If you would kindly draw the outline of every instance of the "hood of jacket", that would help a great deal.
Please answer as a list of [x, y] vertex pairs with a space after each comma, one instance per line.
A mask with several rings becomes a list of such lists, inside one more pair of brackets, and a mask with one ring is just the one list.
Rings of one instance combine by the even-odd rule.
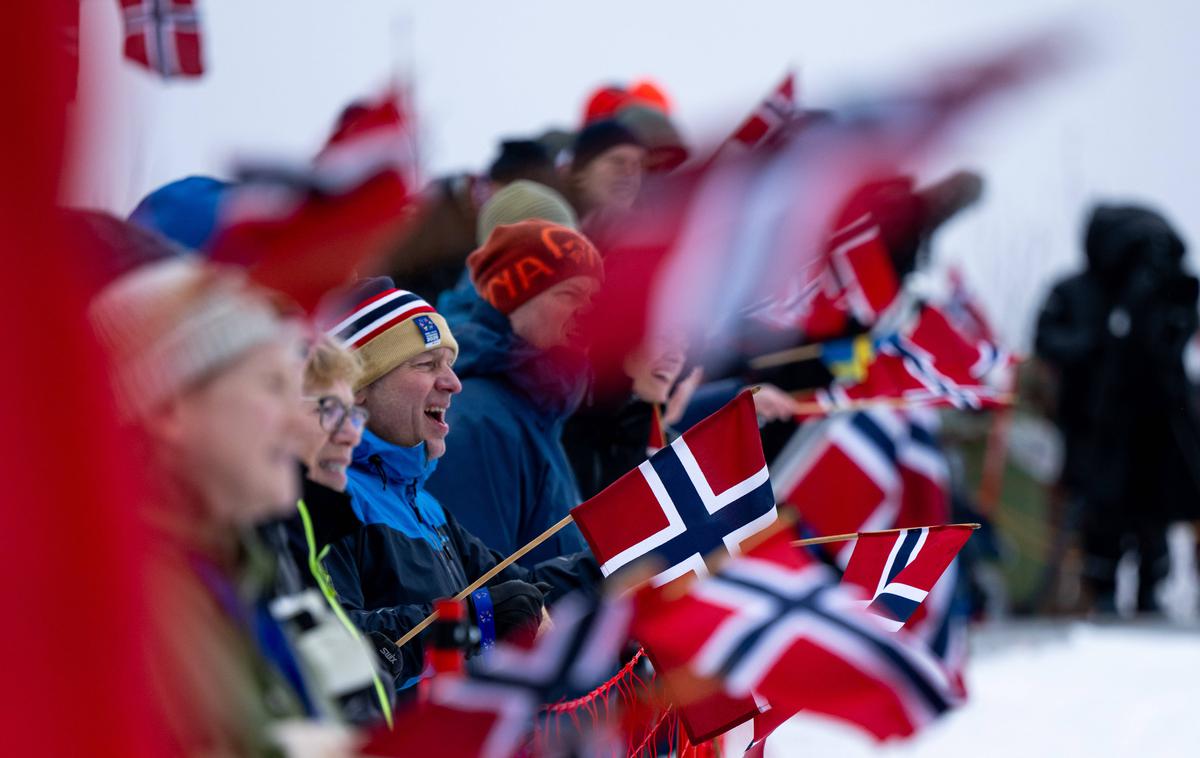
[[466, 321], [453, 324], [452, 328], [459, 345], [459, 354], [454, 369], [461, 380], [476, 377], [492, 378], [506, 382], [527, 398], [534, 407], [544, 414], [560, 417], [570, 415], [579, 406], [588, 385], [588, 367], [586, 355], [580, 351], [567, 348], [538, 349], [513, 332], [509, 318], [485, 301], [477, 299]]

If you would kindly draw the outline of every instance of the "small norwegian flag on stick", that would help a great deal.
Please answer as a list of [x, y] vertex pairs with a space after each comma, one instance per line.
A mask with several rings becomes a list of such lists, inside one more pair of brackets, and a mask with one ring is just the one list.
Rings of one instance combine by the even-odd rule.
[[854, 725], [878, 739], [909, 735], [959, 702], [960, 692], [942, 667], [915, 637], [889, 633], [876, 616], [864, 613], [852, 594], [836, 584], [829, 570], [789, 544], [792, 536], [784, 529], [745, 554], [728, 562], [719, 572], [692, 585], [683, 597], [672, 597], [661, 589], [646, 588], [637, 595], [634, 634], [645, 643], [670, 651], [695, 676], [718, 682], [725, 694], [737, 697], [756, 690], [769, 701], [779, 720], [801, 710], [822, 713]]
[[909, 621], [957, 555], [977, 525], [947, 525], [865, 534], [856, 541], [842, 580], [842, 584], [859, 587], [867, 594], [867, 610], [882, 617], [890, 628], [898, 630]]
[[124, 30], [124, 56], [165, 78], [201, 76], [204, 72], [202, 49], [202, 39], [196, 0], [120, 0]]
[[730, 137], [726, 144], [736, 144], [749, 149], [768, 140], [787, 124], [796, 114], [794, 73], [789, 71], [780, 83], [755, 109]]
[[[650, 584], [661, 585], [688, 575], [708, 576], [713, 555], [738, 555], [744, 542], [776, 521], [778, 515], [763, 454], [751, 392], [747, 391], [698, 424], [596, 496], [571, 511], [606, 577], [645, 557], [660, 562]], [[714, 693], [680, 708], [680, 717], [692, 742], [697, 745], [753, 717], [760, 710], [752, 697]], [[670, 649], [646, 648], [656, 667], [674, 668], [683, 662], [675, 659]]]
[[607, 576], [643, 557], [653, 557], [663, 564], [651, 583], [660, 585], [691, 572], [703, 577], [709, 573], [706, 557], [715, 551], [736, 555], [742, 542], [774, 522], [778, 516], [763, 453], [751, 392], [745, 391], [727, 405], [704, 420], [591, 499], [572, 510], [572, 515]]

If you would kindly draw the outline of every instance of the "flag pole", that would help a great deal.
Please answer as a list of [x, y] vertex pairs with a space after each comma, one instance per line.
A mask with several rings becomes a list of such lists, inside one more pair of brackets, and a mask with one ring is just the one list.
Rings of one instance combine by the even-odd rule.
[[750, 359], [748, 364], [751, 369], [759, 370], [781, 366], [806, 360], [817, 359], [821, 357], [823, 347], [821, 343], [813, 343], [762, 355]]
[[[559, 531], [573, 522], [573, 516], [568, 514], [534, 539], [494, 566], [480, 577], [454, 596], [454, 600], [461, 601], [485, 585], [506, 568], [540, 545]], [[402, 647], [423, 631], [440, 616], [435, 610], [394, 643], [398, 647]]]
[[[882, 408], [902, 409], [928, 407], [936, 407], [938, 398], [934, 398], [927, 401], [913, 401], [905, 398], [891, 397], [878, 397], [860, 400], [852, 400], [842, 404], [828, 406], [816, 401], [799, 402], [797, 415], [809, 417], [824, 416], [839, 413]], [[1016, 397], [1009, 392], [996, 397], [997, 402], [1006, 405], [1012, 405]], [[797, 397], [798, 393], [793, 393], [793, 397]]]
[[[807, 546], [854, 540], [866, 536], [898, 533], [908, 530], [903, 528], [883, 530], [849, 533], [804, 539], [792, 541], [792, 546]], [[960, 523], [944, 525], [951, 527], [967, 527], [973, 530], [981, 529], [981, 523]], [[911, 527], [912, 529], [929, 528], [934, 527]]]
[[[568, 514], [531, 541], [503, 560], [457, 594], [453, 599], [460, 602], [485, 585], [506, 568], [540, 545], [559, 531], [573, 522], [573, 515]], [[396, 647], [402, 647], [423, 631], [440, 616], [434, 611], [395, 642]], [[756, 385], [750, 388], [751, 395], [757, 394], [761, 387]]]

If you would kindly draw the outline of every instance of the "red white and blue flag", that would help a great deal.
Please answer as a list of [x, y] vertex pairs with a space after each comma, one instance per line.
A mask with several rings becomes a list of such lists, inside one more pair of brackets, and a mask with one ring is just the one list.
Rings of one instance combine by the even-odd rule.
[[350, 279], [371, 257], [386, 252], [407, 230], [414, 206], [412, 190], [415, 171], [411, 119], [398, 92], [390, 90], [376, 100], [359, 106], [340, 124], [332, 139], [311, 165], [244, 165], [239, 172], [239, 183], [221, 207], [220, 228], [213, 245], [212, 259], [247, 266], [255, 281], [292, 296], [304, 308], [311, 311], [323, 295]]
[[898, 630], [906, 625], [942, 577], [971, 534], [971, 527], [953, 525], [909, 529], [893, 532], [862, 535], [856, 540], [842, 579], [843, 584], [855, 586], [864, 591], [868, 610], [882, 617], [890, 628]]
[[198, 77], [204, 73], [201, 29], [196, 0], [120, 0], [124, 30], [124, 56], [165, 78], [182, 77]]
[[[801, 516], [801, 528], [807, 537], [944, 524], [950, 517], [949, 468], [937, 439], [937, 415], [930, 409], [873, 409], [834, 416], [802, 426], [771, 466], [778, 501], [791, 504]], [[952, 562], [907, 623], [907, 630], [923, 640], [960, 679], [966, 658], [964, 620], [951, 609], [958, 571]], [[839, 566], [846, 568], [852, 554], [850, 541], [820, 546]]]
[[[707, 560], [713, 555], [737, 555], [742, 542], [774, 522], [778, 516], [763, 452], [751, 393], [747, 391], [697, 424], [638, 467], [571, 512], [606, 577], [640, 559], [658, 560], [661, 569], [650, 582], [657, 586], [690, 575], [706, 576], [711, 572]], [[731, 698], [720, 693], [681, 706], [678, 713], [694, 745], [706, 741], [753, 717], [760, 709], [752, 697]], [[646, 652], [657, 668], [675, 668], [684, 662], [675, 660], [671, 651], [646, 644]]]
[[651, 581], [657, 586], [690, 573], [705, 577], [710, 571], [705, 559], [713, 552], [737, 555], [743, 541], [777, 520], [777, 512], [764, 456], [751, 393], [747, 390], [591, 499], [571, 510], [575, 521], [607, 576], [642, 558], [654, 558], [663, 565]]
[[971, 410], [1005, 407], [1010, 404], [1008, 374], [1013, 363], [1012, 357], [988, 341], [970, 342], [957, 332], [943, 313], [930, 305], [922, 305], [907, 328], [886, 335], [875, 342], [876, 355], [867, 368], [865, 377], [855, 382], [836, 382], [828, 388], [819, 390], [814, 395], [816, 402], [827, 411], [848, 407], [854, 403], [877, 398], [903, 399], [914, 406], [943, 407]]
[[[583, 695], [610, 676], [615, 669], [618, 655], [626, 641], [633, 607], [628, 599], [594, 602], [574, 594], [556, 603], [554, 610], [554, 625], [528, 649], [502, 642], [485, 655], [469, 661], [467, 675], [440, 674], [429, 681], [429, 699], [397, 715], [393, 730], [379, 730], [363, 750], [364, 755], [393, 756], [424, 755], [475, 755], [484, 758], [509, 758], [531, 742], [540, 708], [561, 699]], [[540, 739], [567, 739], [563, 734], [538, 735]], [[536, 745], [534, 754], [542, 754], [547, 745]]]
[[996, 342], [996, 336], [982, 305], [968, 287], [961, 269], [953, 266], [948, 272], [949, 293], [942, 307], [947, 319], [962, 336], [972, 342], [986, 341], [992, 343]]
[[813, 276], [795, 278], [780, 296], [763, 302], [748, 310], [747, 315], [773, 329], [798, 331], [808, 341], [828, 340], [845, 334], [854, 322], [865, 328], [873, 325], [895, 300], [900, 290], [900, 280], [892, 261], [879, 224], [864, 191], [859, 190], [841, 210], [818, 269]]
[[738, 145], [748, 149], [768, 141], [782, 130], [797, 115], [797, 105], [795, 95], [795, 78], [793, 72], [788, 72], [779, 84], [738, 127], [725, 144], [730, 145]]
[[825, 714], [859, 727], [879, 739], [909, 735], [956, 704], [960, 695], [953, 680], [921, 643], [905, 633], [891, 633], [876, 616], [864, 612], [856, 596], [837, 585], [831, 571], [791, 545], [792, 533], [784, 529], [757, 547], [725, 565], [717, 574], [695, 583], [683, 597], [671, 598], [658, 589], [645, 589], [639, 595], [633, 633], [641, 640], [687, 661], [687, 670], [695, 676], [717, 681], [728, 696], [743, 696], [755, 690], [768, 700], [777, 720], [802, 710]]
[[[949, 515], [949, 469], [936, 437], [936, 417], [928, 411], [875, 408], [868, 410], [836, 415], [801, 427], [773, 462], [772, 475], [778, 501], [792, 505], [800, 514], [802, 528], [814, 537], [947, 522]], [[848, 542], [823, 546], [844, 567], [848, 555]]]

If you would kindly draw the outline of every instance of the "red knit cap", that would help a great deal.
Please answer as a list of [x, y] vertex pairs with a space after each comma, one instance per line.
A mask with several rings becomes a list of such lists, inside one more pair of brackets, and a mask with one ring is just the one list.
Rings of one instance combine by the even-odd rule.
[[603, 280], [603, 263], [596, 249], [587, 238], [568, 228], [540, 220], [530, 220], [513, 224], [496, 226], [482, 247], [471, 253], [467, 260], [472, 281], [481, 296], [504, 314], [508, 314], [527, 301], [564, 280], [581, 275]]

